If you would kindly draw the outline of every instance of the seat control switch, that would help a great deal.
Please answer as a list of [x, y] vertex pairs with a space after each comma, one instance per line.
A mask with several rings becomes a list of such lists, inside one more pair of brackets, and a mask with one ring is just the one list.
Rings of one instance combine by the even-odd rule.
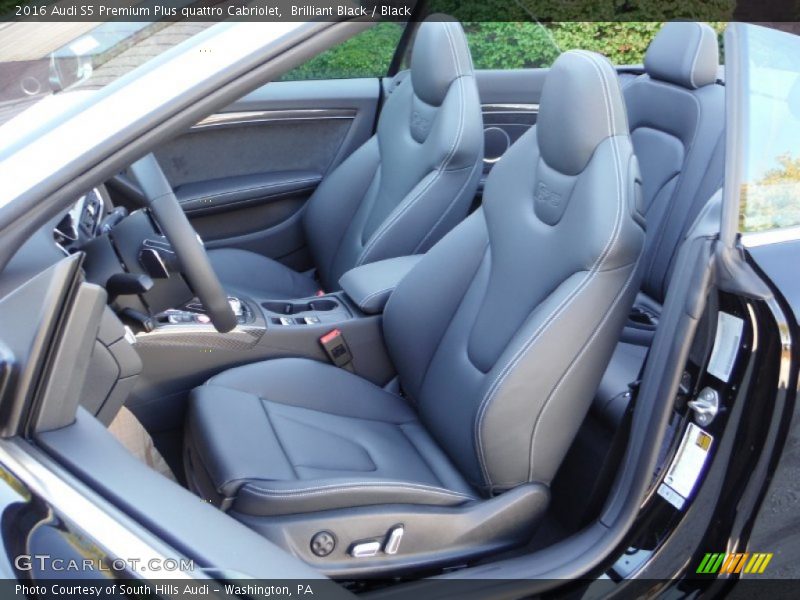
[[404, 529], [402, 525], [398, 525], [391, 529], [388, 535], [384, 548], [384, 553], [388, 555], [393, 555], [398, 552], [404, 533]]
[[310, 543], [311, 550], [316, 556], [323, 557], [330, 555], [336, 547], [336, 539], [333, 533], [329, 531], [320, 531], [313, 536]]
[[381, 543], [377, 541], [369, 541], [367, 542], [361, 542], [353, 545], [351, 549], [350, 554], [355, 558], [366, 558], [375, 556], [381, 548]]

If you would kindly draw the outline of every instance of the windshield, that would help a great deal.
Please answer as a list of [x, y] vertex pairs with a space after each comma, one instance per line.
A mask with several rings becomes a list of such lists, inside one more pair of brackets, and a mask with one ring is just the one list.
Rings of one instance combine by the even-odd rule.
[[101, 88], [168, 49], [210, 27], [214, 23], [176, 22], [123, 22], [112, 21], [101, 23], [42, 23], [20, 22], [0, 24], [0, 124], [7, 121], [36, 102], [60, 92]]
[[744, 232], [758, 232], [800, 226], [800, 61], [800, 38], [787, 33], [756, 26], [743, 27], [743, 36], [748, 62], [745, 66], [746, 116], [743, 151], [743, 183], [741, 191], [740, 230]]

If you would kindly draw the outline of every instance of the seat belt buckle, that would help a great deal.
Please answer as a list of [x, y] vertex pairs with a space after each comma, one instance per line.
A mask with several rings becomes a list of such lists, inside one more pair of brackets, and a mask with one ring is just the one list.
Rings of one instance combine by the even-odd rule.
[[352, 355], [350, 350], [342, 333], [339, 329], [334, 329], [319, 338], [320, 343], [330, 360], [335, 366], [352, 370]]

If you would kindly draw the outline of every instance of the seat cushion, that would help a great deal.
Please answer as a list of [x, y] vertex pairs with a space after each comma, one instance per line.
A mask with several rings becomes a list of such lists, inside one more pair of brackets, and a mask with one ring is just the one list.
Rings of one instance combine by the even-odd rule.
[[231, 248], [221, 248], [208, 250], [208, 257], [221, 282], [228, 293], [238, 293], [259, 299], [288, 299], [314, 296], [319, 288], [319, 284], [309, 277], [295, 271], [276, 261], [250, 251]]
[[318, 511], [338, 508], [393, 503], [459, 505], [477, 497], [418, 421], [414, 410], [405, 400], [342, 369], [307, 359], [278, 359], [235, 368], [219, 375], [191, 393], [187, 432], [187, 470], [189, 482], [210, 501], [249, 515], [273, 515]]

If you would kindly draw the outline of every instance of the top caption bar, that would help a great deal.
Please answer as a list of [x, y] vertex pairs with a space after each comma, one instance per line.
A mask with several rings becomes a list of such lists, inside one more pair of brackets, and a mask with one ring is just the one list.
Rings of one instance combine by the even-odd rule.
[[228, 0], [223, 2], [182, 0], [99, 0], [63, 0], [55, 2], [0, 0], [0, 21], [73, 22], [125, 21], [129, 22], [178, 21], [212, 22], [231, 21], [277, 22], [282, 21], [336, 21], [353, 18], [376, 21], [398, 21], [421, 20], [431, 13], [444, 13], [466, 22], [536, 21], [545, 22], [588, 21], [659, 21], [673, 19], [713, 21], [788, 22], [799, 21], [797, 3], [784, 0], [678, 0], [670, 3], [659, 0], [633, 0], [623, 3], [613, 0], [476, 0], [311, 0]]

